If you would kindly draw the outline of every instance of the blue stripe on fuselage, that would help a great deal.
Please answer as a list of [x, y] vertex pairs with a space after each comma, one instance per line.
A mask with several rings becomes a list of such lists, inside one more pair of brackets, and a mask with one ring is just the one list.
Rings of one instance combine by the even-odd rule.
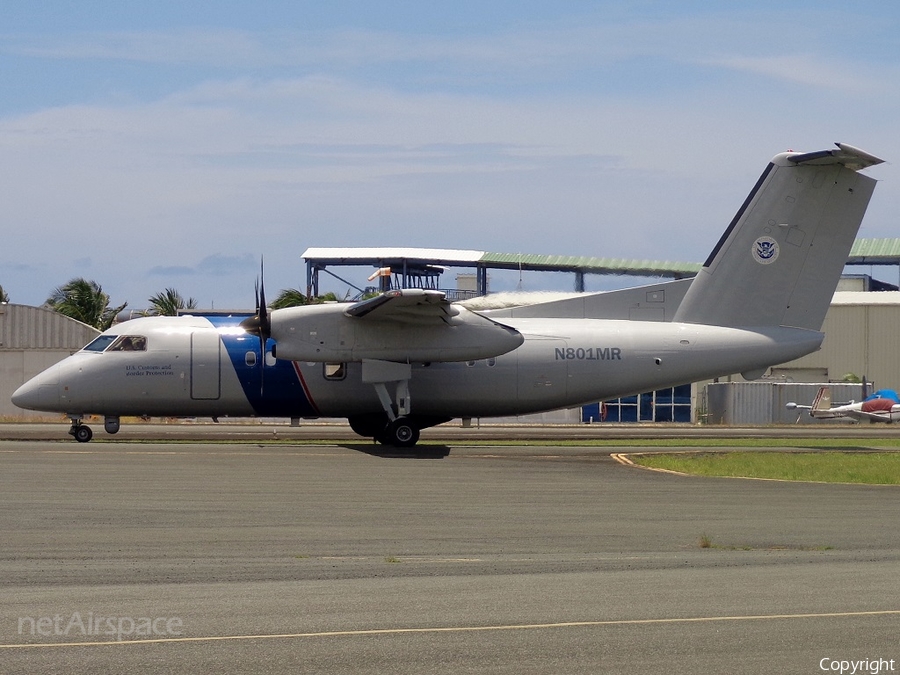
[[[241, 332], [226, 330], [236, 328], [247, 315], [205, 316], [219, 330], [221, 339], [245, 395], [257, 415], [276, 417], [314, 417], [319, 414], [307, 395], [298, 371], [290, 361], [277, 360], [271, 365], [266, 365], [260, 353], [260, 342], [257, 336]], [[255, 365], [247, 365], [247, 352], [255, 353]], [[269, 340], [266, 348], [269, 353], [275, 341]]]

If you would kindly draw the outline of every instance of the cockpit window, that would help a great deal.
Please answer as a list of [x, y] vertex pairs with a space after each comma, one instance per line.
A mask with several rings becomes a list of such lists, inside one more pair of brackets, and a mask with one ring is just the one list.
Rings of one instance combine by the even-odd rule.
[[146, 338], [142, 336], [129, 336], [121, 336], [106, 350], [110, 352], [117, 351], [146, 351]]
[[142, 336], [114, 335], [101, 335], [82, 349], [86, 351], [101, 352], [106, 351], [146, 351], [146, 337]]
[[102, 352], [119, 336], [113, 335], [101, 335], [84, 347], [83, 350], [87, 351]]

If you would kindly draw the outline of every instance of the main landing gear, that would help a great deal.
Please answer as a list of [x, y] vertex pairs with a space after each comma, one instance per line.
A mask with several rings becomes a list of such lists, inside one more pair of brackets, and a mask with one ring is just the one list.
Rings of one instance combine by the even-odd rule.
[[434, 424], [408, 416], [395, 417], [392, 421], [386, 413], [371, 413], [352, 416], [348, 418], [351, 429], [360, 436], [370, 438], [383, 445], [405, 448], [414, 447], [418, 441], [420, 429]]
[[[409, 383], [411, 376], [411, 364], [372, 360], [362, 360], [362, 381], [373, 385], [384, 412], [358, 415], [348, 418], [351, 428], [359, 435], [371, 438], [384, 445], [402, 448], [410, 448], [416, 445], [420, 436], [420, 430], [446, 421], [450, 418], [436, 418], [411, 414]], [[393, 401], [387, 385], [394, 385], [394, 394]]]
[[400, 448], [413, 448], [419, 440], [419, 432], [423, 429], [450, 421], [450, 417], [425, 416], [412, 414], [407, 416], [396, 417], [392, 422], [385, 413], [368, 413], [349, 417], [348, 421], [352, 430], [360, 436], [373, 439], [382, 445]]
[[[399, 363], [375, 360], [362, 360], [362, 381], [373, 385], [386, 417], [386, 424], [383, 416], [380, 430], [377, 422], [370, 422], [368, 430], [376, 441], [382, 444], [405, 448], [413, 447], [419, 441], [419, 428], [409, 418], [410, 406], [409, 381], [411, 377], [411, 365], [407, 363]], [[393, 402], [387, 388], [387, 384], [395, 385], [395, 394]]]
[[382, 432], [374, 436], [375, 440], [384, 445], [391, 445], [397, 447], [406, 448], [415, 446], [419, 439], [420, 435], [420, 431], [418, 427], [409, 417], [403, 416], [395, 419], [389, 422]]

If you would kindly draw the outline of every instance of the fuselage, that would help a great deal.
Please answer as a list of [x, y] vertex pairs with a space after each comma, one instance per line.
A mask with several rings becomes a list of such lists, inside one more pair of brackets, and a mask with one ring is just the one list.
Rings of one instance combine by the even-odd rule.
[[829, 418], [849, 417], [861, 421], [892, 423], [900, 420], [900, 405], [897, 401], [896, 392], [889, 390], [884, 392], [887, 396], [882, 395], [882, 392], [878, 392], [862, 401], [832, 407], [825, 410], [811, 410], [812, 417]]
[[[83, 349], [23, 385], [12, 398], [19, 407], [76, 415], [93, 414], [112, 416], [191, 416], [346, 417], [383, 411], [374, 387], [362, 381], [362, 363], [299, 362], [273, 358], [270, 339], [263, 357], [259, 339], [238, 326], [243, 316], [146, 317], [118, 324]], [[514, 415], [572, 406], [739, 372], [751, 372], [804, 355], [819, 348], [823, 335], [816, 331], [781, 327], [733, 328], [681, 323], [618, 320], [521, 318], [503, 320], [526, 338], [518, 348], [496, 357], [464, 362], [413, 363], [409, 387], [413, 413], [445, 418]]]

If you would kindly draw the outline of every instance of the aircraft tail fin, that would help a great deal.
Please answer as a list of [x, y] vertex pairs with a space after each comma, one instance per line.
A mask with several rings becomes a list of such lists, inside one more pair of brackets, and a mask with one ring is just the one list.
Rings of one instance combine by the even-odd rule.
[[819, 331], [877, 181], [858, 172], [862, 169], [880, 163], [880, 159], [846, 144], [837, 144], [838, 149], [809, 153], [788, 152], [775, 155], [693, 281], [675, 316], [674, 321], [734, 327], [788, 326]]
[[832, 405], [832, 397], [831, 388], [827, 386], [822, 386], [818, 391], [809, 412], [810, 416], [820, 419], [829, 419], [838, 416], [831, 412]]

